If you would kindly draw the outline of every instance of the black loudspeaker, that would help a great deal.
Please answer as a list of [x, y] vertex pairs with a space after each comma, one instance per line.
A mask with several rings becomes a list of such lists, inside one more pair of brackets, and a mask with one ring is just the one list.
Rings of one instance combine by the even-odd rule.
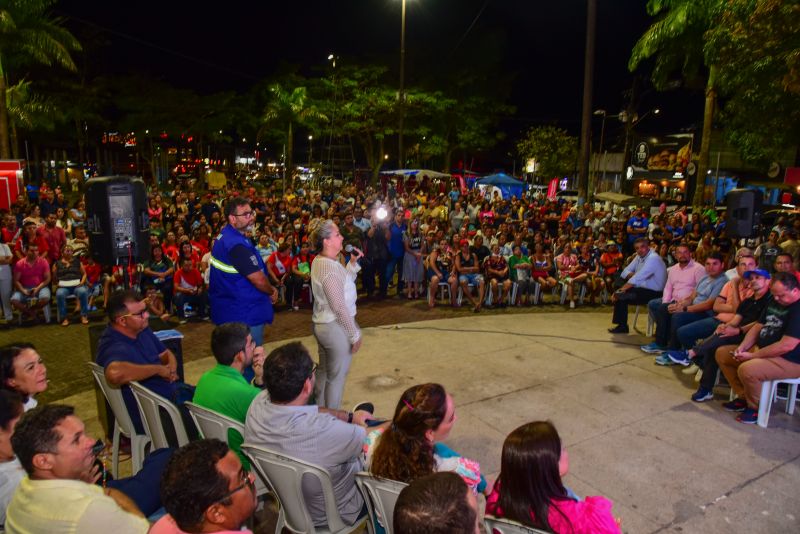
[[88, 179], [86, 186], [87, 226], [92, 254], [97, 262], [106, 265], [126, 264], [130, 261], [139, 262], [148, 260], [150, 256], [149, 231], [149, 220], [145, 185], [141, 179], [123, 176], [114, 176]]
[[726, 217], [727, 223], [726, 222], [727, 233], [729, 237], [738, 238], [747, 238], [756, 236], [759, 233], [763, 199], [762, 191], [750, 189], [733, 189], [726, 196], [727, 213]]

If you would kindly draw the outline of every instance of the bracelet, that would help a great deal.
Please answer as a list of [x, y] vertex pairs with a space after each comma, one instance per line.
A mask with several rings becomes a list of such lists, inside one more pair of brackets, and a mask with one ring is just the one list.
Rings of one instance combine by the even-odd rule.
[[352, 424], [353, 423], [353, 419], [354, 415], [353, 412], [347, 412], [348, 416], [348, 420], [347, 422]]

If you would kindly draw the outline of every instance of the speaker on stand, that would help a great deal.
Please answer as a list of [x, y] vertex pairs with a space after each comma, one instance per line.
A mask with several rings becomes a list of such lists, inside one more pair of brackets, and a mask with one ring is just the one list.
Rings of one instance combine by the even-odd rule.
[[139, 178], [125, 176], [95, 177], [88, 180], [86, 186], [87, 228], [92, 256], [101, 265], [128, 266], [123, 270], [125, 287], [131, 287], [129, 268], [135, 263], [146, 261], [150, 258], [149, 227], [145, 183]]
[[728, 236], [734, 238], [750, 238], [758, 235], [760, 231], [760, 227], [763, 199], [763, 195], [760, 190], [736, 188], [732, 190], [727, 194], [726, 199], [727, 212], [726, 217], [726, 227]]

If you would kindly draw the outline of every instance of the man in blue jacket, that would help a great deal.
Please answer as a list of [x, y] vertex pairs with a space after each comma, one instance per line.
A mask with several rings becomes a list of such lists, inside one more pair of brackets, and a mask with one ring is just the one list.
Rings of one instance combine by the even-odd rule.
[[256, 216], [247, 198], [235, 197], [225, 205], [225, 213], [228, 223], [214, 241], [211, 252], [209, 293], [212, 323], [218, 325], [230, 322], [241, 322], [248, 325], [253, 340], [257, 346], [263, 345], [263, 329], [266, 324], [271, 324], [273, 319], [273, 303], [277, 301], [278, 291], [269, 281], [264, 262], [252, 242], [246, 237], [246, 233], [251, 229]]

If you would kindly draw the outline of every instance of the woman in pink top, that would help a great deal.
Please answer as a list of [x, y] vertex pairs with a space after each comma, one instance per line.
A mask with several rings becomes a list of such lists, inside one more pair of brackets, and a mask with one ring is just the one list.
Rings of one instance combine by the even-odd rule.
[[601, 496], [589, 497], [581, 500], [562, 483], [562, 478], [569, 470], [569, 456], [562, 447], [560, 437], [551, 422], [529, 422], [515, 430], [505, 440], [502, 452], [501, 471], [492, 493], [487, 499], [486, 515], [511, 519], [528, 526], [556, 533], [590, 534], [621, 533], [619, 523], [611, 513], [613, 502]]

